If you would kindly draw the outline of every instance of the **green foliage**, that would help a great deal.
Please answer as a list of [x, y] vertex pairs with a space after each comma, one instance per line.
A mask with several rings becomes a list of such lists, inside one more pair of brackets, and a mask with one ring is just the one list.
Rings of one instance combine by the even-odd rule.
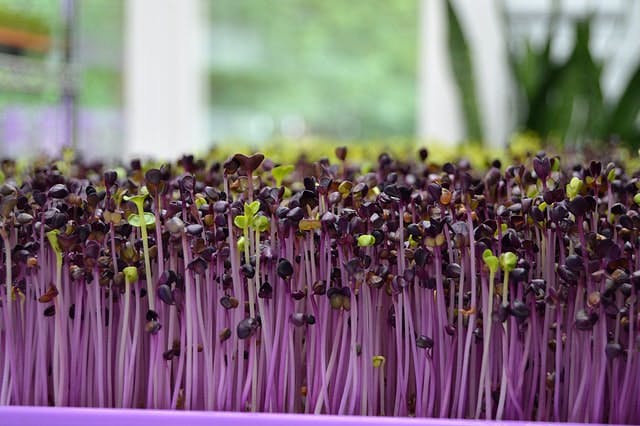
[[566, 186], [566, 193], [570, 200], [573, 200], [580, 192], [582, 188], [582, 182], [579, 178], [575, 177], [573, 177], [570, 182]]
[[245, 215], [239, 215], [234, 218], [234, 225], [239, 228], [244, 230], [249, 228], [250, 224], [250, 219]]
[[295, 170], [293, 165], [281, 165], [274, 167], [271, 171], [272, 175], [276, 183], [276, 187], [280, 187], [282, 185], [282, 181], [291, 173]]
[[[140, 215], [136, 214], [133, 214], [128, 217], [127, 222], [131, 225], [135, 227], [141, 227], [141, 220]], [[143, 214], [145, 225], [147, 228], [155, 224], [155, 217], [152, 213], [148, 212], [144, 212], [144, 216]]]
[[543, 47], [536, 51], [529, 43], [523, 55], [512, 52], [511, 59], [513, 73], [520, 88], [523, 99], [521, 104], [520, 121], [521, 127], [531, 130], [543, 137], [569, 143], [580, 143], [586, 140], [602, 140], [614, 135], [619, 135], [627, 145], [636, 148], [640, 146], [640, 132], [637, 127], [636, 120], [640, 111], [640, 66], [635, 72], [623, 94], [614, 104], [607, 104], [603, 97], [600, 82], [603, 65], [593, 58], [590, 48], [592, 18], [576, 22], [574, 29], [576, 41], [573, 50], [565, 62], [555, 62], [551, 56], [551, 45], [555, 31], [551, 30]]
[[575, 28], [576, 40], [573, 51], [565, 63], [554, 63], [550, 56], [550, 40], [546, 44], [538, 60], [540, 73], [535, 80], [539, 84], [529, 89], [527, 114], [524, 123], [528, 130], [532, 130], [541, 135], [554, 137], [560, 140], [581, 140], [585, 138], [597, 138], [603, 136], [602, 132], [605, 113], [605, 106], [600, 84], [602, 66], [596, 63], [590, 52], [589, 45], [591, 30], [591, 20], [586, 20], [577, 23]]
[[48, 35], [51, 31], [51, 28], [46, 19], [39, 15], [25, 12], [0, 4], [0, 27], [6, 27], [16, 30], [25, 31], [36, 34]]
[[504, 272], [508, 272], [512, 271], [517, 265], [518, 257], [512, 252], [506, 252], [501, 254], [499, 259], [500, 261], [500, 266]]
[[49, 231], [46, 234], [48, 240], [52, 248], [56, 254], [61, 254], [62, 252], [58, 239], [58, 235], [60, 231], [56, 229]]
[[120, 71], [115, 69], [101, 68], [92, 68], [83, 69], [80, 80], [81, 90], [79, 96], [79, 102], [84, 107], [94, 107], [115, 106], [121, 104], [123, 87], [122, 80], [122, 75]]
[[357, 239], [357, 243], [359, 247], [366, 247], [373, 246], [375, 243], [375, 237], [369, 234], [361, 234]]
[[616, 106], [611, 111], [606, 129], [607, 134], [617, 134], [629, 146], [635, 149], [640, 148], [640, 130], [636, 124], [638, 116], [640, 115], [640, 66], [638, 66], [628, 84]]
[[264, 232], [268, 230], [269, 230], [270, 225], [269, 220], [266, 216], [260, 215], [254, 217], [252, 227], [260, 232]]
[[377, 355], [372, 357], [372, 366], [375, 368], [379, 368], [383, 366], [385, 361], [385, 357], [380, 355]]
[[254, 201], [251, 203], [244, 203], [244, 214], [236, 216], [234, 219], [234, 225], [237, 227], [246, 231], [250, 228], [256, 229], [260, 232], [263, 232], [269, 229], [269, 222], [268, 218], [257, 214], [260, 208], [260, 201]]
[[485, 249], [482, 256], [484, 262], [491, 273], [495, 274], [498, 270], [499, 262], [498, 258], [494, 255], [493, 254], [490, 249]]
[[128, 266], [123, 269], [123, 273], [125, 278], [128, 283], [134, 283], [138, 281], [138, 272], [136, 267], [132, 266]]
[[[418, 24], [418, 0], [393, 1], [383, 0], [352, 1], [334, 0], [282, 0], [267, 2], [256, 0], [218, 0], [210, 4], [213, 28], [228, 29], [231, 38], [238, 43], [231, 64], [218, 64], [209, 76], [215, 106], [229, 111], [265, 113], [277, 120], [291, 113], [303, 115], [313, 133], [336, 137], [383, 137], [414, 134]], [[252, 50], [245, 62], [235, 60], [246, 50]]]
[[245, 247], [246, 242], [246, 238], [244, 236], [240, 236], [237, 241], [237, 248], [239, 252], [243, 252]]
[[448, 35], [448, 44], [453, 74], [461, 95], [461, 100], [466, 126], [466, 138], [475, 141], [483, 141], [482, 122], [481, 114], [478, 106], [476, 89], [470, 50], [460, 23], [450, 0], [447, 0], [447, 7]]
[[249, 217], [254, 217], [252, 216], [256, 215], [260, 208], [260, 202], [258, 201], [254, 201], [251, 203], [245, 203], [244, 206], [244, 214]]
[[130, 195], [124, 195], [123, 193], [123, 199], [126, 201], [130, 201], [134, 203], [137, 207], [139, 212], [142, 213], [143, 211], [144, 200], [147, 198], [148, 194], [149, 193], [141, 191], [141, 193], [136, 195], [128, 196]]
[[[88, 49], [100, 51], [100, 60], [93, 59], [89, 63], [80, 65], [78, 75], [78, 102], [83, 107], [94, 107], [117, 106], [122, 105], [122, 72], [119, 65], [124, 38], [123, 26], [124, 20], [124, 0], [88, 0], [77, 2], [78, 23], [77, 36]], [[0, 0], [0, 26], [25, 30], [39, 34], [50, 35], [54, 38], [61, 36], [62, 28], [61, 2], [52, 0]], [[4, 92], [0, 99], [0, 109], [7, 105], [56, 105], [59, 101], [60, 89], [54, 81], [44, 90], [32, 93], [10, 90]], [[59, 43], [54, 41], [53, 49], [60, 49]], [[28, 56], [36, 56], [32, 52]]]
[[[136, 205], [138, 213], [130, 215], [127, 220], [130, 225], [137, 227], [142, 227], [142, 224], [144, 221], [145, 229], [150, 226], [155, 224], [155, 217], [152, 213], [144, 211], [144, 202], [148, 195], [148, 192], [146, 192], [146, 187], [143, 187], [140, 194], [130, 196], [122, 194], [122, 198], [126, 201], [131, 201]], [[119, 195], [116, 193], [116, 197]]]
[[[578, 21], [574, 24], [575, 44], [569, 57], [564, 62], [552, 59], [552, 43], [560, 10], [556, 8], [552, 13], [549, 33], [543, 46], [537, 49], [527, 42], [524, 46], [518, 45], [510, 52], [509, 63], [519, 91], [518, 125], [521, 130], [532, 131], [541, 137], [563, 144], [572, 144], [595, 140], [601, 141], [613, 135], [619, 136], [626, 145], [635, 149], [640, 148], [640, 131], [637, 121], [640, 110], [640, 64], [634, 73], [621, 97], [612, 105], [605, 102], [600, 83], [603, 65], [595, 60], [590, 49], [592, 17]], [[454, 74], [462, 96], [464, 116], [466, 121], [468, 138], [478, 138], [481, 120], [478, 112], [475, 89], [473, 83], [473, 66], [469, 58], [469, 49], [454, 9], [448, 0], [449, 47]]]

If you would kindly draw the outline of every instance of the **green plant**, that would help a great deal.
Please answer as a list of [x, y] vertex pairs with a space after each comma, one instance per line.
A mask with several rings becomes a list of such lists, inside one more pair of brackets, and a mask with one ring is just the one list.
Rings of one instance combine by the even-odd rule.
[[[582, 145], [585, 141], [600, 142], [613, 138], [619, 138], [624, 145], [634, 149], [640, 148], [640, 129], [636, 123], [640, 110], [640, 66], [635, 70], [626, 87], [617, 100], [609, 102], [604, 98], [600, 82], [605, 64], [595, 59], [589, 46], [592, 40], [592, 16], [575, 22], [572, 29], [575, 34], [575, 44], [569, 56], [563, 60], [553, 59], [552, 46], [556, 33], [556, 24], [559, 16], [557, 9], [552, 12], [549, 32], [542, 46], [537, 48], [527, 41], [524, 45], [513, 45], [509, 52], [509, 60], [512, 74], [517, 87], [518, 106], [517, 125], [519, 131], [532, 131], [541, 137], [562, 145]], [[475, 88], [473, 84], [473, 66], [468, 57], [469, 49], [454, 10], [448, 0], [449, 44], [454, 72], [463, 100], [463, 111], [470, 139], [476, 137], [481, 118], [478, 113]]]
[[0, 8], [0, 27], [6, 27], [18, 30], [26, 31], [37, 34], [48, 35], [50, 34], [51, 29], [46, 20], [36, 15], [32, 15], [22, 12], [13, 10], [9, 8]]
[[571, 55], [563, 62], [555, 61], [551, 54], [552, 39], [556, 33], [553, 26], [542, 48], [537, 50], [528, 43], [524, 54], [518, 55], [515, 51], [511, 52], [512, 70], [523, 96], [520, 125], [545, 137], [550, 137], [571, 143], [580, 142], [591, 139], [602, 140], [615, 136], [619, 137], [625, 145], [634, 148], [640, 147], [640, 130], [635, 123], [640, 111], [640, 66], [635, 70], [627, 86], [618, 99], [609, 103], [604, 99], [600, 83], [604, 63], [598, 62], [593, 56], [589, 46], [591, 40], [592, 16], [584, 20], [576, 22], [574, 29], [576, 42]]
[[478, 107], [477, 94], [470, 52], [463, 30], [450, 0], [447, 0], [447, 9], [448, 35], [447, 40], [450, 53], [451, 64], [455, 81], [460, 91], [461, 97], [462, 109], [466, 124], [466, 135], [469, 140], [478, 141], [483, 141], [482, 124], [482, 118]]

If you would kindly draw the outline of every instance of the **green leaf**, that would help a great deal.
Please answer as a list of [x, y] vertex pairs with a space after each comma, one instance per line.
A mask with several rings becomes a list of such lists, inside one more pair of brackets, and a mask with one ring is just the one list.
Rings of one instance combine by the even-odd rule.
[[148, 195], [149, 195], [148, 191], [145, 187], [141, 188], [141, 189], [139, 194], [131, 196], [126, 195], [122, 196], [125, 201], [132, 201], [137, 207], [139, 214], [140, 212], [141, 215], [144, 210], [144, 202]]
[[127, 172], [125, 168], [121, 167], [115, 167], [114, 170], [116, 171], [117, 175], [117, 179], [118, 181], [122, 180], [127, 177]]
[[493, 255], [492, 251], [489, 249], [485, 249], [482, 256], [484, 262], [491, 272], [495, 274], [497, 272], [499, 264], [498, 259], [497, 257]]
[[318, 219], [307, 218], [303, 218], [299, 223], [297, 228], [301, 231], [312, 231], [318, 229], [320, 229], [321, 225], [321, 221]]
[[536, 185], [530, 185], [527, 189], [526, 195], [530, 198], [535, 198], [538, 194], [539, 193], [538, 189]]
[[260, 215], [253, 217], [253, 220], [252, 227], [260, 232], [264, 232], [268, 230], [270, 225], [269, 220], [266, 216]]
[[482, 141], [483, 139], [481, 116], [477, 101], [477, 93], [475, 85], [474, 69], [472, 64], [470, 52], [467, 41], [451, 1], [447, 0], [448, 38], [448, 44], [453, 74], [460, 92], [462, 103], [462, 108], [465, 118], [467, 139], [478, 141]]
[[196, 207], [199, 208], [206, 204], [207, 202], [205, 198], [201, 196], [197, 195], [196, 194], [195, 201]]
[[[211, 67], [209, 91], [215, 95], [216, 104], [230, 108], [243, 108], [250, 105], [268, 114], [277, 122], [289, 113], [293, 105], [303, 115], [311, 128], [321, 128], [348, 139], [357, 135], [362, 138], [394, 137], [400, 134], [411, 135], [415, 126], [416, 57], [418, 52], [419, 27], [417, 18], [421, 1], [343, 1], [311, 0], [254, 1], [220, 0], [206, 3], [213, 9], [210, 15], [213, 25], [227, 25], [231, 22], [240, 28], [250, 28], [268, 54], [250, 67]], [[371, 102], [372, 91], [385, 103]], [[337, 102], [323, 102], [318, 100], [329, 98]], [[353, 121], [353, 114], [357, 114], [357, 121]], [[377, 46], [373, 50], [366, 46]]]
[[[127, 222], [131, 225], [135, 227], [141, 227], [141, 223], [140, 216], [139, 214], [133, 214], [128, 217]], [[152, 213], [148, 212], [144, 212], [144, 219], [145, 225], [147, 228], [155, 224], [155, 217]]]
[[573, 177], [570, 182], [566, 186], [566, 193], [570, 200], [573, 200], [580, 192], [582, 188], [583, 183], [582, 182], [579, 178], [575, 177]]
[[594, 60], [589, 48], [591, 28], [591, 19], [577, 23], [575, 28], [576, 42], [570, 57], [563, 63], [551, 63], [542, 77], [540, 85], [534, 96], [529, 99], [528, 114], [525, 127], [536, 132], [543, 137], [553, 137], [563, 141], [575, 142], [590, 138], [599, 137], [603, 132], [604, 119], [606, 110], [600, 84], [602, 66]]
[[256, 200], [249, 204], [247, 203], [244, 204], [244, 215], [247, 217], [252, 217], [256, 215], [260, 208], [260, 202]]
[[134, 283], [138, 281], [138, 272], [136, 267], [132, 266], [128, 266], [123, 269], [123, 273], [127, 282], [130, 283]]
[[[552, 66], [551, 49], [551, 42], [554, 37], [560, 15], [560, 8], [554, 3], [552, 8], [547, 36], [543, 48], [536, 50], [530, 41], [526, 41], [523, 50], [520, 45], [510, 51], [509, 61], [517, 84], [523, 93], [524, 98], [520, 103], [520, 108], [519, 117], [521, 121], [527, 122], [527, 114], [530, 114], [530, 110], [531, 104], [539, 92]], [[507, 22], [508, 16], [503, 16], [503, 22]], [[521, 54], [524, 49], [525, 54]]]
[[369, 234], [362, 234], [364, 235], [360, 235], [357, 239], [357, 245], [360, 247], [366, 247], [373, 246], [375, 243], [375, 237]]
[[117, 189], [117, 190], [113, 196], [112, 196], [115, 202], [117, 208], [119, 208], [123, 198], [127, 192], [126, 188], [121, 187]]
[[494, 232], [494, 237], [498, 237], [499, 234], [502, 233], [504, 234], [507, 230], [508, 229], [508, 225], [504, 223], [503, 223], [499, 226], [501, 227]]
[[638, 193], [634, 195], [633, 200], [637, 205], [640, 205], [640, 193]]
[[123, 198], [126, 201], [131, 201], [135, 203], [136, 205], [140, 203], [143, 203], [147, 196], [148, 196], [148, 192], [142, 192], [142, 193], [135, 195], [131, 196], [127, 195], [124, 195]]
[[242, 236], [238, 238], [237, 243], [237, 248], [239, 252], [243, 252], [245, 247], [246, 241], [247, 240], [243, 237], [245, 236]]
[[638, 138], [637, 118], [640, 114], [640, 64], [636, 69], [628, 83], [617, 104], [611, 113], [607, 123], [607, 132], [609, 135], [616, 134], [620, 136], [627, 145], [635, 148], [640, 147], [640, 141]]
[[62, 252], [58, 240], [58, 234], [61, 232], [57, 229], [53, 229], [55, 230], [48, 231], [46, 234], [48, 240], [52, 248], [57, 255], [60, 255]]
[[487, 249], [484, 250], [482, 256], [483, 260], [484, 260], [492, 256], [493, 256], [493, 254], [491, 250], [487, 248]]
[[294, 171], [294, 165], [282, 165], [274, 167], [271, 171], [273, 177], [276, 183], [276, 186], [279, 187], [282, 185], [282, 181], [290, 174]]
[[239, 228], [245, 230], [243, 229], [248, 229], [250, 223], [248, 218], [244, 215], [239, 215], [234, 218], [234, 225]]
[[506, 252], [501, 254], [500, 259], [500, 265], [504, 272], [509, 272], [511, 271], [516, 267], [518, 259], [516, 255], [512, 252]]
[[382, 367], [385, 361], [385, 357], [380, 355], [377, 355], [372, 357], [372, 365], [374, 368], [378, 368]]
[[490, 256], [484, 259], [483, 259], [485, 263], [491, 272], [495, 274], [497, 272], [499, 264], [498, 259], [496, 256]]

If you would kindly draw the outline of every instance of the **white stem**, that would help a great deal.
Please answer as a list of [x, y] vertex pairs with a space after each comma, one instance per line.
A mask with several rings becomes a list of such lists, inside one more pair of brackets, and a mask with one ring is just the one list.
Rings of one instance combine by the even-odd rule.
[[125, 276], [125, 291], [124, 312], [121, 324], [121, 329], [119, 346], [118, 351], [118, 368], [119, 374], [118, 383], [117, 406], [121, 408], [125, 402], [123, 399], [124, 394], [123, 383], [125, 371], [124, 368], [125, 348], [127, 337], [129, 333], [129, 316], [130, 300], [131, 284]]

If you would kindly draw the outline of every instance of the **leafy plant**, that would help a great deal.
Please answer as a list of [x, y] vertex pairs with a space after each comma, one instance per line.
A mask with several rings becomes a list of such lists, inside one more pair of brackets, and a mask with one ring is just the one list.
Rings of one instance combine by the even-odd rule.
[[574, 29], [576, 42], [572, 52], [566, 62], [558, 63], [551, 58], [551, 45], [554, 31], [550, 31], [543, 48], [536, 51], [529, 45], [523, 57], [512, 51], [512, 62], [517, 80], [524, 88], [527, 104], [523, 112], [523, 126], [543, 136], [570, 143], [579, 143], [591, 140], [605, 140], [613, 136], [621, 138], [624, 144], [636, 149], [640, 146], [640, 131], [637, 125], [638, 114], [640, 113], [640, 65], [634, 72], [626, 88], [617, 100], [610, 104], [604, 101], [600, 85], [601, 73], [604, 64], [598, 63], [593, 57], [590, 50], [592, 18], [576, 22]]
[[467, 139], [475, 141], [483, 141], [482, 118], [478, 104], [477, 97], [477, 93], [470, 50], [463, 30], [453, 6], [450, 0], [447, 0], [446, 4], [447, 8], [447, 18], [448, 26], [447, 41], [449, 49], [453, 75], [460, 91], [462, 108], [466, 126], [466, 135]]
[[[560, 61], [552, 57], [552, 45], [559, 17], [559, 9], [553, 9], [547, 37], [540, 48], [536, 48], [529, 42], [511, 47], [509, 60], [519, 96], [518, 127], [520, 131], [533, 131], [541, 137], [550, 140], [559, 145], [582, 145], [588, 142], [599, 144], [613, 137], [620, 138], [625, 145], [635, 149], [640, 148], [640, 130], [638, 126], [638, 117], [640, 113], [640, 65], [636, 69], [621, 96], [613, 103], [605, 102], [600, 83], [604, 64], [595, 60], [590, 49], [593, 17], [576, 21], [573, 27], [575, 42], [573, 49], [567, 59]], [[462, 94], [464, 114], [468, 129], [477, 128], [480, 119], [477, 113], [475, 90], [472, 85], [473, 67], [468, 58], [468, 45], [462, 34], [454, 9], [448, 0], [449, 44], [456, 80]]]
[[5, 6], [0, 5], [0, 27], [10, 28], [12, 29], [30, 32], [36, 34], [49, 35], [51, 31], [50, 25], [41, 16], [29, 14], [22, 11], [17, 11]]

